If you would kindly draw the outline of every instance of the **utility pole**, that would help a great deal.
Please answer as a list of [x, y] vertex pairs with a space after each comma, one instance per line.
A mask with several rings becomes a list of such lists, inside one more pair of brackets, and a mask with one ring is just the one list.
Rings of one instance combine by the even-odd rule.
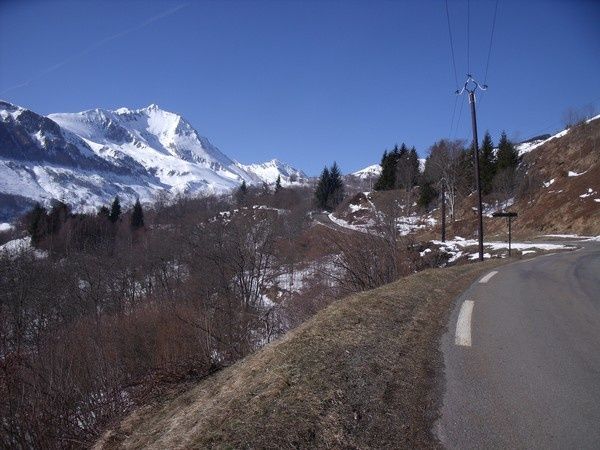
[[478, 234], [479, 260], [483, 262], [483, 222], [482, 199], [482, 195], [480, 179], [480, 172], [479, 155], [477, 129], [475, 98], [475, 92], [478, 88], [482, 90], [487, 90], [487, 85], [480, 85], [477, 81], [473, 79], [471, 75], [467, 73], [467, 79], [462, 90], [455, 92], [459, 95], [466, 91], [469, 95], [469, 100], [471, 107], [473, 142], [475, 173], [476, 186], [478, 203]]
[[446, 223], [445, 218], [446, 220], [445, 202], [446, 204], [445, 197], [445, 182], [446, 181], [442, 180], [441, 193], [441, 241], [445, 243], [446, 237]]

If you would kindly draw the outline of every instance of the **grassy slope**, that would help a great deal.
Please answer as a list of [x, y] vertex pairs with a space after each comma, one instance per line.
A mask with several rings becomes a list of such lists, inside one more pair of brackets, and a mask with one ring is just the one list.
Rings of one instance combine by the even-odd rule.
[[177, 397], [137, 410], [97, 444], [99, 448], [373, 448], [429, 447], [438, 445], [429, 431], [436, 418], [443, 361], [438, 341], [444, 331], [454, 299], [479, 275], [500, 262], [489, 262], [425, 271], [372, 291], [357, 294], [338, 301], [280, 340], [199, 384]]
[[[541, 181], [556, 180], [548, 188], [541, 186], [534, 195], [530, 204], [521, 203], [517, 208], [519, 212], [518, 229], [527, 229], [545, 233], [562, 232], [595, 235], [600, 234], [600, 203], [593, 200], [600, 197], [600, 118], [588, 124], [577, 126], [562, 138], [553, 139], [525, 156], [523, 161], [529, 166], [532, 173]], [[597, 194], [586, 197], [581, 197], [590, 188]], [[568, 177], [569, 170], [583, 174], [580, 176]]]

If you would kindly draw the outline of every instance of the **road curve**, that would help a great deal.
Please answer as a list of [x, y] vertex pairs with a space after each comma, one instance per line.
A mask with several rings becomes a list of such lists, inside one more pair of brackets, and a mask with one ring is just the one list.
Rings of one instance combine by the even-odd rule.
[[[458, 300], [441, 344], [445, 362], [444, 393], [440, 417], [435, 426], [436, 435], [446, 448], [600, 448], [600, 243], [588, 242], [581, 250], [542, 256], [500, 267], [495, 275], [478, 280]], [[472, 315], [465, 330], [465, 318], [459, 318], [464, 301], [472, 301]]]

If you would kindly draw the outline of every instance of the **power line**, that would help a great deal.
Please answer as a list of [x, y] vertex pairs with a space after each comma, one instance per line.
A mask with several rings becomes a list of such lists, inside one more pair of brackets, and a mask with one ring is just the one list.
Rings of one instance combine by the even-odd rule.
[[452, 61], [454, 73], [456, 88], [458, 89], [459, 83], [458, 85], [458, 80], [456, 66], [454, 50], [452, 33], [449, 12], [448, 4], [448, 0], [445, 1], [445, 5], [447, 20], [448, 28], [451, 51]]
[[465, 101], [464, 100], [467, 97], [464, 97], [460, 96], [463, 98], [463, 101], [461, 101], [461, 105], [459, 110], [459, 114], [455, 129], [454, 133], [452, 137], [453, 138], [455, 137], [458, 132], [462, 115], [462, 112]]
[[485, 96], [484, 94], [488, 91], [482, 91], [479, 96], [478, 99], [478, 107], [481, 115], [482, 106], [482, 102]]
[[455, 96], [455, 100], [453, 110], [450, 129], [449, 136], [450, 137], [451, 137], [453, 129], [455, 116], [457, 103], [458, 99], [458, 96]]
[[496, 19], [499, 0], [496, 0], [494, 12], [492, 25], [490, 37], [489, 48], [488, 53], [485, 73], [484, 80], [484, 84], [486, 84], [487, 80], [489, 66], [492, 47], [493, 39], [495, 28]]

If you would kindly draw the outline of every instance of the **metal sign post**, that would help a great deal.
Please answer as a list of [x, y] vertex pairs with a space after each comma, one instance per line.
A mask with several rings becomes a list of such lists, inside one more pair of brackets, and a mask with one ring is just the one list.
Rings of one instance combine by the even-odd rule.
[[497, 212], [492, 214], [493, 217], [507, 217], [508, 221], [508, 238], [509, 248], [508, 252], [509, 258], [511, 255], [511, 223], [512, 219], [517, 217], [519, 215], [515, 212]]

